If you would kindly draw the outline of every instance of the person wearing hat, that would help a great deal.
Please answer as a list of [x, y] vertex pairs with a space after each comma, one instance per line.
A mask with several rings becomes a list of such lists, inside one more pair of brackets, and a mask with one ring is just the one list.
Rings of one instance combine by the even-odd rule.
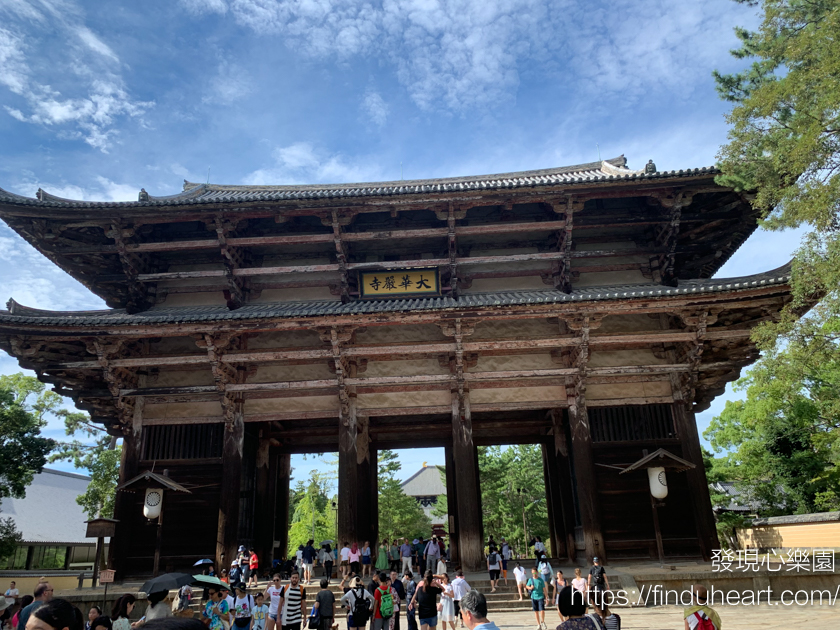
[[[348, 609], [348, 615], [347, 624], [348, 630], [364, 630], [370, 617], [370, 613], [374, 604], [374, 598], [372, 594], [365, 589], [362, 580], [358, 575], [351, 578], [349, 587], [344, 587], [344, 594], [340, 600], [341, 606]], [[344, 581], [342, 580], [342, 588]]]
[[14, 598], [4, 596], [0, 596], [0, 613], [5, 613], [15, 602]]
[[592, 604], [599, 607], [603, 601], [603, 596], [606, 591], [610, 590], [605, 568], [601, 565], [598, 557], [593, 557], [593, 565], [590, 570], [587, 580], [587, 589], [592, 599]]
[[249, 556], [247, 552], [247, 548], [243, 545], [239, 545], [238, 551], [237, 562], [239, 566], [239, 578], [237, 581], [249, 582], [250, 574]]
[[234, 617], [234, 626], [240, 630], [251, 630], [254, 621], [253, 614], [256, 606], [253, 595], [248, 595], [245, 582], [238, 582], [233, 585], [235, 595], [233, 605], [231, 609]]

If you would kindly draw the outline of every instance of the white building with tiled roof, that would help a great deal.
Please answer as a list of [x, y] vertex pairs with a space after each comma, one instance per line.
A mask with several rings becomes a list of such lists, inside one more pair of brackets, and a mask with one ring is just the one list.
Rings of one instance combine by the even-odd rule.
[[447, 530], [448, 516], [434, 516], [433, 511], [437, 503], [441, 501], [444, 508], [446, 504], [445, 470], [443, 466], [428, 466], [424, 464], [422, 468], [403, 482], [401, 486], [405, 494], [415, 498], [431, 521], [433, 526]]
[[41, 473], [35, 475], [23, 498], [4, 498], [0, 504], [0, 517], [13, 519], [16, 528], [22, 535], [22, 540], [15, 554], [8, 558], [0, 558], [0, 570], [67, 570], [93, 567], [95, 539], [85, 538], [88, 516], [75, 499], [86, 491], [90, 478], [83, 475], [48, 469], [44, 469]]

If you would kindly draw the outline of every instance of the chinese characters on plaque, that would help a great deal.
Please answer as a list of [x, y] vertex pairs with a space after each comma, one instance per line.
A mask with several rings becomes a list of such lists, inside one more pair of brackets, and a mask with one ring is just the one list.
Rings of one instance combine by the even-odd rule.
[[437, 268], [424, 268], [422, 269], [395, 269], [383, 271], [366, 271], [360, 272], [359, 277], [360, 294], [363, 299], [370, 299], [393, 298], [430, 295], [428, 296], [440, 295], [439, 274]]

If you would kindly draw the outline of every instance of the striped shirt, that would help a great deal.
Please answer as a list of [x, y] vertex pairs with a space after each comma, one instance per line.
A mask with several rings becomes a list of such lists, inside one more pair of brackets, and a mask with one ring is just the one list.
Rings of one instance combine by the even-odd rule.
[[284, 605], [282, 621], [282, 625], [290, 625], [300, 623], [302, 619], [301, 604], [303, 587], [294, 587], [290, 585], [284, 589]]

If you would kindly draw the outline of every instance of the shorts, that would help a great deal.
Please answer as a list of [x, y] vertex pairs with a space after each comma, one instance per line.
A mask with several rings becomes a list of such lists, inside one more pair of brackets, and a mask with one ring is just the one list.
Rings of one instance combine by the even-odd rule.
[[490, 580], [498, 580], [500, 575], [500, 570], [496, 569], [491, 569], [489, 570]]
[[340, 566], [349, 566], [349, 560], [341, 560], [340, 562]]
[[269, 613], [268, 616], [270, 618], [274, 621], [277, 622], [278, 618], [278, 613], [273, 613], [275, 614]]
[[361, 560], [363, 565], [370, 565], [371, 563], [371, 556], [362, 556]]
[[301, 630], [301, 628], [302, 622], [298, 622], [292, 624], [284, 625], [282, 626], [282, 630]]
[[311, 572], [313, 568], [313, 563], [304, 563], [303, 566], [304, 571], [308, 571]]
[[353, 612], [349, 612], [347, 620], [347, 628], [365, 628], [367, 624], [368, 618], [365, 619], [364, 623], [357, 624], [353, 617]]
[[433, 627], [437, 626], [438, 622], [438, 618], [436, 614], [434, 617], [428, 618], [419, 618], [419, 625], [427, 625]]
[[507, 571], [508, 567], [508, 560], [506, 559], [502, 559], [502, 570]]
[[[532, 607], [533, 611], [545, 611], [545, 599], [532, 599]], [[285, 626], [284, 629], [285, 630]]]

